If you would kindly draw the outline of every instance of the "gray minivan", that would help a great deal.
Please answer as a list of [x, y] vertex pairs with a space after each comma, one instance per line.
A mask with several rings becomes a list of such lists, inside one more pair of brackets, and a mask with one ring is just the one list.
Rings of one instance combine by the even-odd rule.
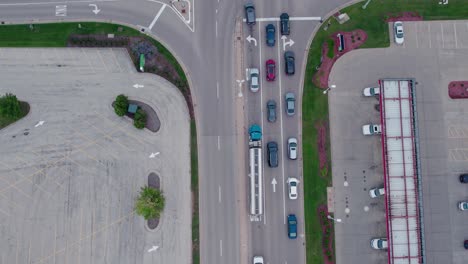
[[247, 3], [244, 5], [246, 16], [246, 23], [249, 25], [255, 25], [256, 21], [255, 8], [253, 3]]

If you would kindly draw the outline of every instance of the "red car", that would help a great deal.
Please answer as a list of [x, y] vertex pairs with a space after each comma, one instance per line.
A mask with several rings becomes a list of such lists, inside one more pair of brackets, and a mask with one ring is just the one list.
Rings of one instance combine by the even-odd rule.
[[266, 70], [267, 72], [266, 77], [267, 81], [274, 81], [276, 76], [275, 71], [276, 73], [276, 65], [274, 60], [270, 59], [266, 61]]

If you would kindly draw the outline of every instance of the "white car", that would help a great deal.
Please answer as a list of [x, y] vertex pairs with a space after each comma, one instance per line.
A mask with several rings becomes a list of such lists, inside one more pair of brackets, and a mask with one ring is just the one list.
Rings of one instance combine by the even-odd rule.
[[298, 188], [299, 180], [295, 178], [290, 177], [287, 181], [288, 185], [289, 193], [289, 199], [293, 200], [297, 199], [298, 195]]
[[458, 206], [461, 211], [468, 210], [468, 202], [466, 201], [462, 201], [458, 203]]
[[399, 45], [402, 45], [404, 41], [404, 35], [403, 24], [401, 21], [398, 21], [394, 22], [394, 33], [395, 43]]
[[363, 89], [363, 94], [365, 97], [369, 97], [379, 95], [380, 93], [380, 88], [378, 87], [368, 87]]
[[250, 71], [250, 90], [253, 92], [258, 92], [259, 88], [259, 70], [256, 68], [251, 68]]
[[387, 249], [388, 247], [388, 243], [386, 238], [375, 238], [370, 241], [371, 248], [376, 249], [382, 250], [383, 249]]
[[381, 134], [381, 125], [369, 124], [362, 126], [362, 131], [363, 135], [372, 135]]
[[253, 264], [264, 264], [264, 261], [262, 256], [254, 256], [253, 259]]
[[289, 159], [294, 160], [298, 159], [297, 158], [297, 139], [293, 137], [292, 137], [290, 138], [289, 138], [287, 142], [288, 142], [288, 155]]
[[385, 194], [385, 190], [382, 186], [381, 188], [374, 188], [369, 191], [370, 196], [371, 198], [375, 198], [381, 196]]

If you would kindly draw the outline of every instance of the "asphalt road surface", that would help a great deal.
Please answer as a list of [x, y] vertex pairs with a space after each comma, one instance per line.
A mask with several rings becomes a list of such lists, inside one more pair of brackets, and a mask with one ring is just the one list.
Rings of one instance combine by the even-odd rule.
[[[197, 119], [199, 152], [201, 257], [203, 263], [243, 263], [251, 261], [252, 254], [263, 254], [267, 262], [305, 263], [303, 229], [302, 195], [300, 190], [298, 201], [287, 201], [285, 180], [289, 176], [296, 176], [301, 179], [301, 154], [297, 161], [286, 160], [285, 141], [290, 135], [300, 138], [300, 112], [290, 119], [284, 116], [284, 92], [295, 91], [300, 106], [300, 88], [303, 72], [302, 65], [307, 53], [306, 44], [318, 21], [292, 21], [291, 37], [295, 43], [291, 48], [296, 53], [296, 74], [292, 77], [285, 77], [283, 71], [283, 53], [281, 40], [277, 39], [277, 46], [273, 49], [264, 47], [264, 23], [258, 23], [252, 32], [263, 47], [250, 47], [245, 53], [244, 64], [236, 66], [244, 68], [253, 65], [263, 67], [266, 58], [274, 58], [277, 62], [277, 82], [261, 87], [261, 94], [253, 95], [244, 86], [243, 90], [248, 111], [245, 124], [236, 124], [236, 101], [238, 85], [234, 76], [235, 71], [233, 42], [236, 19], [244, 16], [243, 1], [193, 1], [193, 18], [187, 25], [167, 5], [170, 1], [68, 1], [61, 3], [49, 1], [15, 1], [11, 0], [0, 3], [0, 20], [7, 23], [86, 20], [110, 21], [129, 24], [141, 28], [166, 44], [186, 68], [191, 85]], [[280, 167], [273, 170], [265, 167], [265, 217], [262, 222], [251, 223], [246, 215], [247, 199], [242, 188], [248, 188], [240, 177], [246, 177], [245, 165], [239, 157], [244, 157], [246, 149], [236, 148], [244, 136], [236, 132], [241, 125], [247, 126], [250, 121], [264, 122], [264, 107], [267, 98], [274, 98], [278, 104], [278, 120], [274, 125], [264, 124], [266, 140], [275, 139], [280, 147]], [[291, 17], [321, 17], [347, 0], [300, 1], [255, 2], [258, 18], [277, 18], [281, 12], [288, 12]], [[285, 219], [287, 213], [296, 213], [299, 221], [299, 237], [295, 242], [287, 239]], [[273, 177], [278, 183], [274, 193], [270, 183]], [[101, 11], [96, 15], [92, 11], [96, 8], [88, 4], [96, 4]]]

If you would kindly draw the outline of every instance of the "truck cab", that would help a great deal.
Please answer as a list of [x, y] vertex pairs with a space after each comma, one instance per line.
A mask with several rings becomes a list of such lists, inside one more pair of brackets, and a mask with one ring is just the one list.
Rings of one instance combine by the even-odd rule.
[[363, 135], [374, 135], [381, 134], [381, 125], [372, 124], [371, 122], [371, 124], [367, 124], [362, 126], [362, 131]]

